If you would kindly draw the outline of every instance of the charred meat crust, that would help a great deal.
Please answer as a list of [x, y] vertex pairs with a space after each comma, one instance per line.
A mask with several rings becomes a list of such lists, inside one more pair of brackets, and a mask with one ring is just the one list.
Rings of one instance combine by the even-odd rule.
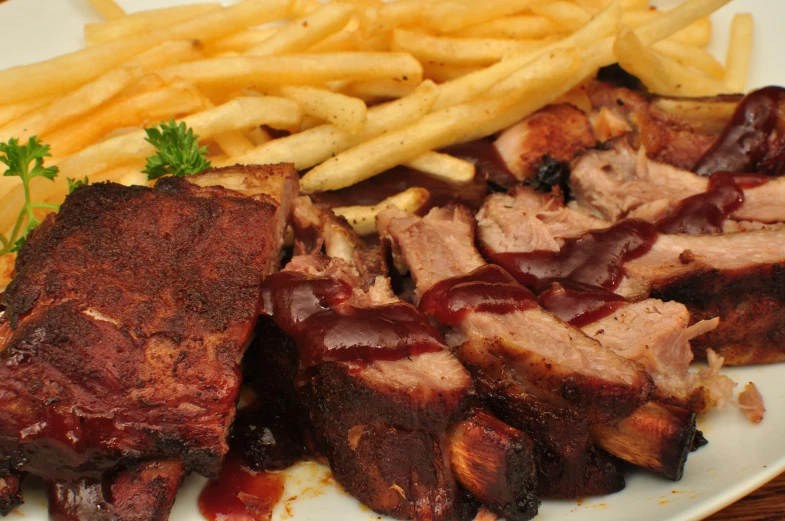
[[0, 471], [0, 516], [5, 516], [15, 509], [23, 504], [23, 494], [21, 489], [21, 485], [24, 475], [16, 472], [6, 472]]
[[[180, 178], [165, 178], [152, 189], [104, 183], [79, 188], [65, 201], [60, 212], [35, 231], [18, 258], [17, 274], [4, 296], [8, 321], [0, 325], [5, 342], [0, 349], [0, 450], [30, 471], [56, 479], [73, 479], [73, 475], [97, 479], [120, 460], [182, 457], [188, 469], [214, 476], [227, 449], [226, 440], [234, 415], [240, 377], [238, 364], [259, 313], [260, 285], [271, 259], [278, 259], [280, 214], [289, 212], [267, 196], [263, 202], [220, 187], [202, 188]], [[35, 430], [23, 440], [20, 433], [29, 427]]]
[[785, 262], [755, 266], [748, 269], [728, 270], [703, 269], [665, 281], [659, 281], [652, 290], [652, 296], [664, 300], [675, 300], [686, 305], [691, 315], [691, 323], [719, 316], [721, 320], [718, 328], [693, 340], [692, 345], [696, 358], [705, 359], [707, 348], [713, 348], [730, 365], [741, 365], [780, 362], [785, 361], [785, 316], [782, 312], [785, 301]]

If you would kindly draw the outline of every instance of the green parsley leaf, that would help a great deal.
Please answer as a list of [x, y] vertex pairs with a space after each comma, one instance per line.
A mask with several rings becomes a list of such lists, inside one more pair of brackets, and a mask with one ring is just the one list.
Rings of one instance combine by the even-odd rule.
[[58, 205], [39, 203], [33, 203], [31, 199], [30, 181], [36, 177], [43, 177], [50, 180], [54, 180], [58, 174], [58, 167], [44, 167], [44, 158], [51, 156], [49, 145], [44, 145], [35, 135], [28, 139], [27, 145], [20, 145], [18, 138], [11, 138], [5, 143], [0, 143], [0, 162], [9, 167], [3, 172], [3, 176], [17, 177], [21, 179], [24, 191], [25, 201], [11, 234], [8, 238], [0, 233], [0, 255], [18, 251], [23, 246], [28, 233], [40, 224], [34, 213], [34, 209], [58, 210]]
[[68, 190], [68, 196], [75, 191], [78, 187], [82, 186], [86, 186], [89, 184], [89, 180], [86, 175], [83, 179], [79, 179], [67, 178]]
[[147, 159], [146, 167], [142, 172], [148, 174], [148, 180], [153, 180], [169, 174], [180, 177], [199, 173], [211, 167], [210, 162], [206, 159], [208, 152], [206, 147], [198, 147], [198, 136], [182, 122], [178, 124], [173, 120], [158, 126], [145, 129], [147, 136], [146, 140], [157, 148], [157, 153]]

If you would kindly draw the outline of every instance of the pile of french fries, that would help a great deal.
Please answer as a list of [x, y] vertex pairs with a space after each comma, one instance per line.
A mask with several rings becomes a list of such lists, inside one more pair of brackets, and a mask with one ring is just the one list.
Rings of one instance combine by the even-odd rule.
[[[713, 31], [707, 16], [730, 0], [690, 0], [665, 13], [649, 7], [647, 0], [400, 0], [387, 3], [375, 0], [242, 0], [227, 7], [209, 2], [128, 14], [111, 0], [90, 0], [105, 21], [85, 26], [86, 48], [48, 61], [0, 71], [0, 141], [36, 135], [53, 150], [47, 164], [59, 166], [60, 176], [54, 181], [34, 179], [34, 198], [40, 202], [60, 203], [67, 193], [66, 177], [144, 185], [146, 178], [140, 171], [153, 150], [142, 129], [173, 117], [190, 125], [209, 149], [213, 166], [290, 162], [305, 173], [300, 184], [304, 193], [342, 189], [401, 164], [457, 184], [474, 178], [474, 165], [435, 150], [493, 134], [548, 104], [569, 96], [601, 67], [618, 62], [654, 92], [667, 95], [702, 96], [744, 91], [752, 39], [752, 19], [747, 15], [736, 16], [731, 29], [731, 44], [724, 66], [705, 50]], [[413, 212], [428, 199], [424, 189], [410, 189], [375, 206], [335, 208], [363, 233], [372, 233], [374, 214], [389, 203]], [[0, 230], [12, 227], [24, 198], [17, 178], [0, 178]]]

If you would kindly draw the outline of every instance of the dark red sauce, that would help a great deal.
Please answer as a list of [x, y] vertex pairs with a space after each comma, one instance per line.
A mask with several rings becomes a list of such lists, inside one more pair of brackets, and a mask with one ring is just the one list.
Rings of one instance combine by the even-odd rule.
[[358, 361], [395, 360], [428, 352], [441, 351], [444, 347], [440, 333], [414, 306], [401, 302], [367, 308], [357, 308], [347, 303], [353, 290], [346, 282], [325, 277], [317, 277], [295, 272], [281, 272], [267, 278], [263, 285], [264, 310], [282, 330], [292, 337], [296, 344], [304, 367], [310, 367], [323, 362], [338, 361]]
[[492, 253], [488, 255], [491, 260], [505, 269], [521, 283], [539, 292], [544, 290], [553, 282], [570, 281], [612, 290], [621, 282], [624, 263], [641, 256], [650, 250], [657, 237], [658, 233], [654, 225], [641, 220], [626, 219], [606, 229], [589, 232], [580, 238], [568, 239], [559, 252], [538, 251], [525, 253]]
[[474, 164], [476, 169], [476, 177], [483, 179], [488, 179], [502, 186], [506, 186], [517, 181], [515, 177], [510, 171], [495, 147], [493, 141], [486, 139], [481, 139], [456, 145], [440, 150], [440, 151], [459, 158]]
[[767, 87], [748, 94], [739, 104], [732, 118], [715, 143], [697, 162], [693, 170], [701, 176], [709, 176], [717, 172], [748, 173], [758, 171], [758, 165], [766, 156], [769, 150], [769, 139], [777, 124], [779, 106], [785, 99], [785, 90], [781, 87]]
[[76, 521], [84, 519], [91, 519], [99, 521], [114, 519], [111, 507], [105, 500], [104, 486], [100, 480], [88, 479], [80, 479], [73, 481], [48, 481], [47, 490], [50, 521]]
[[430, 288], [423, 296], [419, 305], [420, 310], [433, 316], [439, 322], [446, 325], [457, 325], [469, 312], [486, 312], [503, 314], [518, 310], [524, 310], [537, 307], [536, 297], [527, 289], [522, 286], [499, 266], [485, 265], [466, 275], [455, 277], [441, 281]]
[[575, 327], [582, 327], [607, 316], [628, 303], [627, 299], [603, 288], [568, 282], [554, 283], [547, 289], [539, 294], [538, 299], [541, 306]]
[[752, 174], [734, 174], [722, 172], [712, 174], [708, 191], [690, 197], [681, 201], [672, 214], [656, 224], [661, 233], [698, 235], [702, 234], [721, 233], [723, 229], [723, 223], [730, 215], [741, 207], [744, 201], [744, 194], [741, 188], [749, 188], [761, 185], [768, 181], [771, 177]]
[[227, 456], [218, 477], [209, 481], [200, 494], [198, 501], [199, 510], [208, 521], [267, 521], [271, 519], [272, 511], [281, 498], [284, 488], [284, 480], [283, 475], [251, 470], [243, 458], [231, 451]]

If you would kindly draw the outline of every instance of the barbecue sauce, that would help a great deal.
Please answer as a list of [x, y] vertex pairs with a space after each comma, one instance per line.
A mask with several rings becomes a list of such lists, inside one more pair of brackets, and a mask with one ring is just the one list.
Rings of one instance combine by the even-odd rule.
[[442, 337], [436, 328], [414, 306], [401, 302], [365, 308], [355, 307], [348, 303], [353, 290], [346, 282], [326, 277], [318, 277], [296, 272], [280, 272], [267, 278], [263, 285], [263, 299], [265, 311], [281, 329], [293, 338], [299, 351], [302, 365], [307, 368], [324, 362], [339, 361], [359, 361], [396, 360], [429, 352], [441, 351], [444, 347]]
[[541, 306], [575, 327], [579, 328], [592, 323], [611, 314], [618, 309], [626, 305], [629, 301], [625, 298], [603, 288], [565, 281], [561, 283], [554, 283], [547, 289], [539, 294], [538, 299]]
[[487, 256], [495, 263], [501, 266], [520, 282], [538, 292], [543, 291], [553, 282], [569, 281], [612, 290], [617, 287], [622, 278], [624, 263], [641, 256], [650, 250], [658, 235], [655, 226], [642, 220], [626, 219], [606, 229], [589, 232], [580, 238], [567, 239], [559, 252], [539, 251], [523, 253], [491, 253]]
[[470, 142], [454, 145], [440, 150], [439, 151], [469, 162], [475, 165], [476, 172], [476, 176], [482, 179], [488, 179], [500, 185], [505, 186], [517, 182], [517, 179], [504, 162], [493, 143], [490, 139], [479, 139]]
[[433, 316], [440, 323], [451, 326], [460, 323], [467, 314], [474, 312], [484, 312], [498, 314], [504, 314], [519, 310], [531, 309], [537, 307], [537, 300], [532, 292], [518, 284], [516, 280], [498, 266], [486, 265], [480, 267], [468, 274], [443, 280], [431, 287], [423, 296], [419, 305], [420, 310]]
[[732, 118], [715, 143], [698, 161], [693, 169], [698, 175], [709, 176], [717, 172], [748, 173], [758, 171], [758, 165], [766, 156], [769, 151], [769, 140], [777, 125], [779, 105], [785, 100], [785, 88], [772, 86], [755, 91], [744, 97], [736, 109]]
[[236, 452], [230, 451], [225, 460], [218, 477], [209, 481], [200, 494], [198, 500], [199, 510], [208, 521], [267, 521], [271, 519], [272, 511], [281, 498], [284, 488], [284, 480], [283, 475], [252, 470], [247, 462]]
[[723, 232], [723, 223], [730, 215], [741, 207], [744, 201], [744, 194], [741, 188], [748, 188], [764, 184], [770, 177], [751, 174], [735, 174], [720, 172], [712, 175], [709, 184], [709, 188], [706, 192], [692, 196], [681, 201], [672, 214], [657, 223], [658, 230], [663, 233], [674, 234], [688, 234], [695, 235], [717, 233]]

